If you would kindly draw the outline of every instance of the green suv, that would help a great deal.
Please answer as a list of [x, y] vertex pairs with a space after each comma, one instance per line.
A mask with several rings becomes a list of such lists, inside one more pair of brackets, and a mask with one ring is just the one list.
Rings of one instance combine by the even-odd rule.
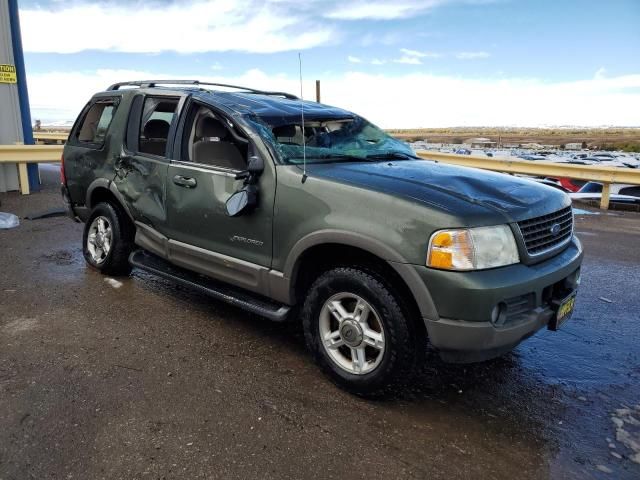
[[309, 349], [320, 366], [337, 384], [357, 394], [378, 394], [409, 381], [430, 343], [446, 362], [475, 362], [499, 356], [545, 326], [554, 331], [571, 315], [580, 278], [582, 248], [573, 231], [573, 215], [568, 195], [525, 179], [421, 159], [407, 146], [354, 113], [325, 105], [301, 100], [289, 94], [193, 81], [145, 81], [119, 83], [94, 96], [78, 117], [65, 146], [62, 168], [62, 192], [72, 218], [84, 221], [83, 251], [88, 265], [108, 275], [128, 275], [134, 266], [191, 287], [273, 321], [301, 321]]

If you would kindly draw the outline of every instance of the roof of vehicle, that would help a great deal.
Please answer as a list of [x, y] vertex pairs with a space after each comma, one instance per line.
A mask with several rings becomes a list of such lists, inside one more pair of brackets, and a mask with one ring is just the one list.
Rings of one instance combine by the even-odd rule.
[[336, 118], [350, 118], [355, 117], [353, 113], [339, 108], [314, 102], [268, 95], [237, 92], [209, 91], [202, 91], [194, 97], [200, 97], [204, 100], [211, 100], [241, 114], [254, 114], [263, 118], [300, 116], [303, 105], [305, 119]]
[[[273, 92], [234, 85], [206, 82], [201, 82], [197, 80], [146, 80], [142, 81], [121, 82], [111, 85], [106, 92], [121, 90], [121, 87], [137, 87], [141, 90], [188, 93], [205, 102], [221, 105], [234, 112], [243, 115], [254, 114], [264, 119], [300, 116], [303, 106], [306, 119], [354, 118], [354, 113], [339, 108], [309, 101], [303, 101], [294, 95], [284, 92]], [[214, 87], [238, 90], [236, 91], [221, 90]]]

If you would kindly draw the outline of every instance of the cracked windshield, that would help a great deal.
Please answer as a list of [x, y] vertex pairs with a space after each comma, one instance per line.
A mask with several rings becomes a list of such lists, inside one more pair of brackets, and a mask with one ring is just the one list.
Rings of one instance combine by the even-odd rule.
[[300, 118], [286, 117], [275, 120], [253, 117], [250, 121], [277, 152], [282, 162], [289, 164], [302, 164], [305, 156], [308, 163], [318, 163], [344, 161], [369, 161], [417, 158], [408, 144], [395, 139], [379, 128], [358, 115], [351, 118], [334, 118], [305, 121], [303, 133]]

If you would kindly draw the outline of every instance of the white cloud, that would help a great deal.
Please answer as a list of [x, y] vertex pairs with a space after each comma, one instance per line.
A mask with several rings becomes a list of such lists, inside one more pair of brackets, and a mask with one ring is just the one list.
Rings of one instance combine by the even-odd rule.
[[402, 0], [398, 1], [388, 0], [351, 0], [348, 2], [341, 2], [325, 16], [329, 18], [344, 20], [360, 20], [364, 19], [383, 20], [390, 20], [394, 19], [405, 18], [418, 13], [424, 12], [446, 3], [452, 3], [452, 0]]
[[[354, 20], [386, 21], [426, 14], [432, 10], [450, 4], [492, 3], [500, 0], [348, 0], [307, 0], [302, 2], [295, 0], [172, 0], [167, 3], [137, 0], [132, 1], [50, 0], [50, 2], [31, 3], [20, 10], [24, 47], [27, 52], [75, 53], [86, 50], [99, 50], [140, 53], [156, 53], [167, 51], [187, 53], [235, 51], [263, 53], [299, 50], [340, 43], [346, 22]], [[362, 45], [382, 44], [395, 45], [405, 38], [404, 32], [375, 32], [361, 38]]]
[[418, 58], [417, 57], [405, 55], [401, 57], [393, 60], [394, 63], [404, 64], [415, 65], [421, 65], [422, 61]]
[[382, 60], [377, 58], [375, 58], [371, 60], [371, 64], [373, 65], [380, 66], [386, 64], [387, 62], [386, 60]]
[[106, 3], [57, 3], [52, 7], [27, 7], [20, 11], [24, 49], [29, 52], [73, 53], [85, 50], [99, 50], [155, 53], [165, 51], [174, 51], [184, 53], [218, 51], [239, 51], [263, 53], [306, 49], [329, 44], [337, 39], [335, 28], [326, 22], [320, 23], [303, 8], [292, 9], [286, 0], [190, 0], [170, 4], [160, 9], [156, 4], [143, 5], [139, 1], [113, 7]]
[[361, 59], [358, 57], [353, 56], [349, 55], [347, 58], [350, 63], [362, 63], [362, 59]]
[[460, 52], [456, 54], [456, 58], [463, 60], [484, 59], [490, 57], [490, 53], [483, 51], [474, 51], [472, 52]]
[[604, 67], [600, 67], [596, 72], [594, 76], [594, 79], [599, 80], [601, 80], [605, 78], [606, 74], [606, 70]]
[[215, 71], [223, 70], [225, 68], [218, 62], [214, 62], [216, 63], [212, 64], [210, 68]]
[[442, 54], [436, 52], [412, 50], [412, 49], [401, 48], [400, 51], [407, 56], [413, 57], [424, 58], [438, 58], [442, 57]]
[[[607, 125], [638, 125], [637, 113], [640, 109], [640, 74], [565, 82], [547, 82], [535, 79], [473, 79], [417, 73], [401, 75], [371, 74], [359, 72], [349, 72], [344, 74], [332, 74], [322, 78], [322, 99], [327, 103], [355, 111], [384, 128], [408, 128], [450, 126], [511, 126], [574, 125], [590, 126]], [[151, 78], [176, 78], [163, 72], [127, 71], [122, 70], [101, 70], [93, 72], [56, 72], [27, 75], [33, 118], [44, 120], [73, 120], [91, 95], [118, 81]], [[288, 91], [297, 95], [299, 91], [298, 79], [293, 75], [273, 75], [254, 69], [237, 76], [219, 76], [200, 79], [249, 86], [261, 89]], [[312, 79], [304, 83], [305, 98], [313, 98], [316, 89]], [[182, 78], [199, 77], [192, 74], [184, 74]]]

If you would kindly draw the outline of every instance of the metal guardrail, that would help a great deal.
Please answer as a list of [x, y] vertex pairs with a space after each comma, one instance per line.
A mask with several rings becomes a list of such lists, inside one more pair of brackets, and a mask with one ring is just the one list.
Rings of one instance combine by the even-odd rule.
[[438, 152], [418, 151], [418, 155], [423, 158], [461, 166], [491, 170], [499, 172], [523, 174], [542, 177], [567, 178], [599, 182], [603, 184], [600, 208], [605, 210], [609, 208], [610, 194], [610, 184], [617, 183], [640, 185], [640, 170], [636, 169], [617, 167], [606, 167], [594, 165], [583, 165], [556, 163], [540, 161], [508, 160], [486, 157], [451, 154]]
[[69, 134], [68, 132], [35, 132], [34, 130], [33, 135], [34, 140], [39, 143], [49, 142], [62, 143], [66, 142]]
[[[603, 184], [601, 208], [608, 209], [609, 203], [610, 183], [619, 183], [640, 185], [640, 169], [636, 169], [555, 163], [539, 161], [507, 160], [485, 157], [450, 154], [435, 152], [420, 151], [416, 153], [422, 158], [436, 160], [445, 163], [506, 173], [513, 173], [544, 177], [563, 177], [588, 181], [596, 181]], [[17, 163], [19, 167], [19, 178], [21, 193], [28, 194], [29, 190], [26, 164], [31, 163], [54, 162], [60, 161], [64, 145], [0, 145], [0, 163]]]
[[64, 146], [62, 145], [0, 145], [0, 164], [5, 163], [18, 163], [18, 175], [21, 194], [29, 194], [30, 192], [27, 169], [27, 163], [35, 163], [58, 162], [61, 158]]

